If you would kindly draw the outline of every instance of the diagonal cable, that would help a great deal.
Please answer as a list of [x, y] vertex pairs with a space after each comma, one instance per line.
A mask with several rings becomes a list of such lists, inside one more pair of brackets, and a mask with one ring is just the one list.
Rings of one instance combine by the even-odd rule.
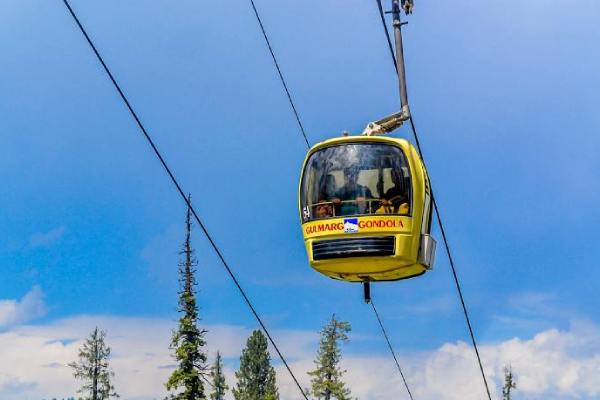
[[[294, 105], [293, 101], [280, 68], [269, 39], [267, 35], [263, 24], [253, 0], [250, 0], [254, 12], [261, 29], [264, 38], [268, 47], [276, 68], [283, 86], [288, 97], [289, 102], [296, 118], [302, 134], [308, 148], [311, 148], [299, 116]], [[411, 392], [394, 351], [386, 331], [373, 302], [371, 303], [381, 329], [402, 379], [405, 387], [411, 400], [414, 400]], [[393, 58], [393, 49], [390, 41], [390, 50]], [[387, 31], [387, 27], [384, 22], [384, 27], [386, 31], [386, 36], [388, 35]], [[382, 14], [383, 19], [383, 11], [381, 8]]]
[[389, 31], [386, 23], [385, 18], [384, 12], [381, 0], [376, 0], [381, 20], [387, 41], [390, 52], [390, 54], [393, 60], [394, 64], [394, 69], [396, 69], [397, 65], [395, 56], [394, 51], [394, 47], [391, 41]]
[[396, 365], [405, 387], [411, 400], [414, 400], [413, 396], [403, 372], [400, 366], [394, 350], [391, 343], [385, 328], [373, 301], [371, 299], [370, 303], [374, 312], [380, 327]]
[[[288, 98], [291, 107], [297, 120], [301, 132], [308, 148], [310, 148], [310, 144], [307, 137], [291, 96], [275, 55], [271, 44], [259, 14], [255, 5], [254, 0], [250, 0], [253, 10], [258, 22], [274, 63], [283, 86]], [[383, 324], [373, 303], [371, 304], [374, 310], [381, 329], [383, 333], [401, 376], [407, 391], [411, 400], [413, 400], [413, 397], [395, 354], [390, 342]], [[390, 41], [390, 50], [393, 58], [393, 49]], [[384, 26], [386, 33], [386, 37], [388, 34], [387, 27], [384, 22]], [[383, 9], [381, 9], [382, 13], [382, 19], [383, 17]]]
[[140, 130], [160, 162], [165, 171], [176, 188], [181, 197], [191, 211], [196, 221], [205, 235], [232, 280], [257, 321], [265, 333], [305, 400], [308, 400], [307, 394], [305, 393], [279, 348], [276, 344], [264, 323], [233, 272], [228, 263], [204, 224], [201, 220], [172, 172], [136, 113], [94, 44], [84, 28], [67, 0], [62, 0], [72, 17], [106, 73], [140, 129]]
[[311, 147], [306, 133], [303, 125], [301, 121], [290, 92], [284, 78], [278, 62], [262, 21], [259, 14], [255, 4], [254, 0], [250, 0], [251, 5], [255, 16], [259, 25], [263, 36], [267, 45], [281, 82], [286, 94], [290, 105], [292, 109], [302, 135], [306, 143], [307, 147]]
[[[461, 304], [463, 312], [470, 336], [471, 341], [475, 352], [478, 364], [487, 394], [488, 400], [492, 400], [491, 394], [484, 370], [480, 354], [472, 325], [458, 276], [454, 261], [441, 216], [437, 202], [434, 196], [433, 189], [434, 188], [430, 187], [432, 201], [440, 230], [443, 240], [446, 253], [450, 264], [454, 282]], [[419, 142], [418, 135], [412, 116], [410, 118], [411, 129], [420, 154], [424, 164], [425, 163]]]
[[[460, 283], [452, 254], [436, 199], [433, 192], [433, 188], [431, 186], [431, 196], [436, 216], [443, 240], [445, 249], [451, 268], [455, 284], [469, 332], [471, 340], [476, 356], [478, 364], [487, 394], [488, 400], [492, 400], [491, 394], [484, 370], [477, 343]], [[410, 119], [411, 130], [414, 137], [417, 148], [423, 162], [426, 165], [420, 143], [419, 137], [412, 115]], [[387, 41], [391, 49], [392, 47], [391, 42], [385, 21], [383, 9], [381, 5], [381, 0], [376, 0], [380, 14], [381, 20], [384, 25]], [[395, 69], [397, 67], [396, 60], [392, 51], [392, 57], [394, 64]]]

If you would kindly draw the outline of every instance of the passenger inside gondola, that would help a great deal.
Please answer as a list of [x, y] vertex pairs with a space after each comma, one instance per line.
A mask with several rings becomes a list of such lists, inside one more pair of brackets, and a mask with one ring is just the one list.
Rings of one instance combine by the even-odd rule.
[[407, 186], [402, 175], [401, 170], [396, 169], [392, 169], [391, 172], [392, 179], [394, 186], [388, 189], [385, 193], [381, 202], [381, 208], [376, 212], [381, 213], [408, 214], [409, 210], [409, 195], [407, 190]]
[[344, 184], [335, 194], [333, 201], [336, 211], [336, 215], [349, 215], [362, 214], [366, 213], [368, 205], [366, 200], [371, 200], [373, 196], [369, 188], [358, 183], [359, 168], [354, 167], [344, 168]]
[[401, 149], [395, 146], [367, 143], [352, 143], [341, 146], [333, 146], [316, 151], [307, 161], [300, 190], [303, 221], [337, 217], [383, 214], [410, 215], [411, 185], [410, 170], [405, 156]]
[[328, 174], [324, 177], [325, 181], [321, 186], [324, 189], [322, 189], [318, 199], [316, 210], [316, 217], [321, 218], [330, 217], [334, 215], [333, 211], [333, 207], [332, 200], [335, 196], [337, 189], [335, 178], [332, 174]]

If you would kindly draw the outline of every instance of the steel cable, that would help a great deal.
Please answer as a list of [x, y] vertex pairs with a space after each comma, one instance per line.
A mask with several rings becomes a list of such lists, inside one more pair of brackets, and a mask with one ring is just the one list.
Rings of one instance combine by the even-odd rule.
[[411, 400], [414, 400], [412, 393], [408, 385], [407, 381], [403, 372], [400, 366], [394, 350], [388, 335], [373, 301], [370, 299], [370, 303], [374, 312], [380, 327], [388, 346], [396, 365], [405, 387]]
[[394, 47], [390, 39], [390, 36], [389, 31], [387, 25], [385, 21], [385, 16], [384, 11], [381, 0], [376, 0], [381, 20], [382, 24], [384, 30], [391, 56], [393, 60], [394, 65], [394, 69], [397, 69], [397, 64], [394, 51]]
[[[431, 186], [431, 197], [440, 230], [444, 244], [445, 250], [450, 264], [453, 277], [464, 315], [470, 336], [486, 391], [488, 400], [492, 400], [491, 394], [484, 370], [477, 343], [460, 283], [452, 254], [436, 199], [433, 190]], [[412, 133], [414, 137], [417, 148], [423, 162], [426, 165], [421, 146], [418, 133], [412, 115], [409, 119]], [[376, 0], [380, 14], [381, 19], [384, 26], [387, 42], [392, 50], [392, 46], [385, 20], [383, 9], [381, 5], [381, 0]], [[397, 63], [392, 51], [392, 58], [394, 65], [394, 69], [397, 69]]]
[[281, 70], [273, 49], [255, 4], [254, 0], [250, 0], [251, 5], [255, 16], [259, 25], [263, 36], [267, 45], [278, 74], [288, 99], [290, 105], [292, 109], [299, 127], [299, 128], [308, 148], [310, 148], [310, 144], [306, 133], [303, 125], [301, 121], [293, 100]]
[[198, 224], [232, 280], [257, 321], [261, 327], [301, 393], [304, 399], [308, 400], [307, 394], [305, 393], [279, 348], [273, 339], [267, 328], [236, 277], [222, 253], [198, 215], [179, 184], [163, 157], [136, 113], [94, 44], [84, 28], [67, 0], [63, 0], [64, 4], [99, 61], [123, 101], [155, 154], [185, 203], [189, 208]]
[[[253, 10], [270, 53], [287, 96], [290, 104], [300, 128], [300, 131], [306, 143], [307, 146], [310, 150], [310, 144], [293, 101], [287, 85], [283, 76], [269, 39], [257, 9], [253, 0], [250, 0]], [[413, 400], [413, 397], [398, 361], [392, 346], [387, 335], [387, 333], [376, 309], [372, 302], [370, 302], [375, 312], [378, 322], [401, 376], [407, 391], [411, 400]], [[390, 41], [390, 48], [392, 57], [394, 57], [393, 52]], [[384, 22], [384, 27], [387, 37], [387, 27]], [[382, 17], [383, 19], [383, 10], [381, 7]]]
[[[432, 184], [430, 188], [432, 201], [440, 230], [443, 240], [446, 253], [450, 264], [453, 277], [464, 315], [467, 325], [471, 340], [476, 356], [478, 364], [487, 394], [488, 400], [492, 400], [491, 394], [484, 370], [480, 354], [471, 322], [457, 272], [452, 254], [446, 234], [438, 204], [434, 196]], [[420, 154], [424, 164], [426, 163], [422, 153], [418, 138], [418, 136], [413, 119], [411, 114], [410, 121], [411, 127], [419, 153]]]

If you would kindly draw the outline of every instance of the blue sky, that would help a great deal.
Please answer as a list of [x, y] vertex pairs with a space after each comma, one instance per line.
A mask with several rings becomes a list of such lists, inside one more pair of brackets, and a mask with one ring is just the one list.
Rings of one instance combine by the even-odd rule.
[[[483, 345], [515, 339], [527, 340], [548, 329], [568, 330], [575, 320], [600, 325], [597, 260], [600, 254], [595, 242], [600, 221], [599, 139], [600, 59], [597, 52], [599, 3], [589, 0], [533, 1], [515, 3], [419, 1], [404, 33], [411, 106], [477, 335]], [[2, 142], [0, 149], [0, 263], [2, 271], [0, 298], [18, 300], [38, 286], [46, 311], [27, 323], [44, 326], [79, 315], [175, 320], [178, 250], [182, 241], [185, 208], [61, 2], [9, 1], [0, 10], [0, 46], [3, 55], [0, 98]], [[306, 150], [248, 1], [111, 2], [74, 1], [72, 5], [186, 191], [267, 324], [274, 329], [317, 331], [333, 312], [352, 323], [354, 332], [348, 355], [387, 355], [370, 308], [362, 303], [360, 286], [328, 280], [307, 267], [296, 205], [299, 170]], [[324, 1], [283, 2], [258, 0], [258, 7], [312, 144], [346, 131], [359, 132], [367, 122], [397, 110], [398, 104], [395, 78], [374, 1]], [[468, 338], [446, 257], [440, 249], [434, 271], [414, 280], [374, 286], [373, 296], [401, 355], [430, 350]], [[194, 243], [199, 261], [199, 297], [205, 324], [253, 327], [257, 325], [199, 230], [195, 231]], [[412, 139], [405, 127], [394, 135]]]

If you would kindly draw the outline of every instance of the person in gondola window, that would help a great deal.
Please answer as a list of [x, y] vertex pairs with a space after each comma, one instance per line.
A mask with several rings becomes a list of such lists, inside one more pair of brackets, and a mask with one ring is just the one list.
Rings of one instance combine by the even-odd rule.
[[392, 170], [391, 173], [392, 179], [394, 186], [388, 189], [384, 195], [381, 203], [382, 207], [376, 212], [379, 213], [408, 214], [409, 209], [408, 202], [408, 195], [401, 172], [397, 170]]
[[318, 203], [316, 209], [316, 217], [321, 218], [332, 217], [334, 214], [334, 210], [332, 200], [335, 195], [337, 188], [335, 178], [332, 174], [328, 174], [323, 178], [325, 179], [322, 191], [319, 197]]
[[344, 177], [345, 183], [340, 189], [336, 191], [333, 201], [336, 209], [336, 215], [347, 215], [364, 214], [367, 209], [367, 202], [373, 199], [372, 193], [368, 187], [358, 184], [359, 168], [344, 168]]

